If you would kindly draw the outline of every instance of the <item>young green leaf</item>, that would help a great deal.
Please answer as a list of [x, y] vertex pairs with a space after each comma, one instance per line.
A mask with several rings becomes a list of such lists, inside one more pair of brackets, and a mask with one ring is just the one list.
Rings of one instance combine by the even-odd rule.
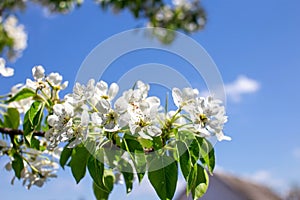
[[146, 148], [150, 148], [154, 145], [153, 144], [152, 140], [146, 139], [139, 137], [138, 139], [139, 143], [143, 146], [142, 147]]
[[187, 192], [188, 194], [190, 190], [194, 200], [196, 200], [203, 196], [207, 190], [209, 182], [209, 178], [207, 173], [205, 169], [200, 165], [197, 162], [193, 167], [190, 174], [189, 175], [187, 183]]
[[37, 101], [36, 101], [31, 105], [29, 115], [29, 119], [33, 125], [36, 130], [36, 127], [38, 127], [42, 119], [43, 113], [44, 108], [45, 104], [41, 102]]
[[203, 164], [206, 165], [210, 173], [212, 173], [214, 169], [215, 165], [215, 158], [214, 149], [209, 141], [208, 142], [205, 138], [201, 138], [197, 137], [197, 140], [199, 144], [201, 157], [200, 159]]
[[148, 177], [151, 183], [159, 197], [163, 200], [172, 199], [174, 195], [176, 188], [178, 175], [178, 171], [177, 162], [174, 161], [171, 157], [164, 155], [163, 156], [157, 157], [152, 160], [149, 166], [149, 168]]
[[5, 102], [6, 103], [10, 103], [16, 101], [17, 101], [31, 97], [35, 96], [36, 95], [35, 91], [32, 90], [28, 88], [24, 88], [22, 89], [16, 94]]
[[113, 174], [112, 170], [104, 170], [104, 174], [103, 181], [104, 185], [109, 193], [113, 190], [113, 188], [115, 180], [114, 174]]
[[20, 121], [20, 115], [17, 109], [15, 108], [8, 108], [6, 113], [5, 113], [3, 117], [4, 117], [4, 126], [8, 128], [17, 129], [18, 129]]
[[191, 161], [193, 165], [199, 160], [200, 156], [200, 152], [199, 145], [196, 139], [194, 139], [189, 146], [189, 152], [191, 157]]
[[86, 148], [82, 145], [80, 145], [73, 149], [73, 150], [71, 158], [70, 165], [73, 176], [78, 184], [80, 181], [85, 175], [86, 171], [86, 167], [87, 161], [89, 157], [89, 153]]
[[31, 106], [29, 110], [26, 113], [24, 117], [23, 129], [25, 138], [27, 142], [31, 145], [31, 139], [34, 131], [37, 130], [40, 126], [42, 119], [44, 108], [45, 104], [41, 102], [37, 101], [35, 101]]
[[15, 173], [15, 175], [19, 180], [21, 177], [21, 173], [24, 168], [23, 158], [17, 153], [15, 153], [13, 157], [15, 159], [12, 162], [12, 167]]

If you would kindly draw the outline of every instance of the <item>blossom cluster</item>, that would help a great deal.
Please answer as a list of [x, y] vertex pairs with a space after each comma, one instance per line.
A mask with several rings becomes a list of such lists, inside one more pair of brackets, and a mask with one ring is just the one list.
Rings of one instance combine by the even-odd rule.
[[[19, 92], [21, 90], [25, 88], [28, 88], [32, 90], [37, 92], [38, 97], [43, 99], [47, 101], [48, 99], [52, 101], [59, 101], [60, 99], [59, 94], [60, 90], [64, 90], [68, 85], [68, 81], [61, 81], [63, 80], [62, 76], [58, 73], [51, 72], [51, 73], [47, 75], [46, 76], [44, 67], [40, 65], [32, 68], [32, 72], [33, 80], [28, 78], [25, 84], [18, 84], [12, 87], [11, 90], [11, 96], [13, 96]], [[26, 112], [30, 107], [34, 99], [30, 98], [26, 98], [18, 101], [14, 101], [8, 104], [9, 107], [13, 107], [18, 109], [19, 113], [26, 113]]]
[[24, 29], [24, 27], [23, 25], [18, 23], [18, 19], [13, 15], [9, 15], [7, 18], [3, 19], [0, 16], [0, 22], [2, 25], [5, 32], [10, 39], [12, 39], [12, 51], [9, 51], [8, 56], [10, 58], [14, 58], [20, 56], [22, 52], [27, 46], [27, 35]]
[[[20, 177], [23, 181], [23, 185], [27, 187], [27, 189], [30, 189], [32, 185], [39, 186], [37, 187], [41, 187], [43, 186], [45, 182], [49, 180], [49, 178], [56, 178], [57, 176], [56, 174], [59, 167], [57, 161], [61, 153], [59, 148], [58, 147], [55, 151], [51, 152], [46, 151], [42, 153], [41, 151], [36, 150], [32, 149], [28, 149], [24, 151], [22, 155], [25, 162], [23, 162], [24, 166], [23, 170], [21, 172]], [[5, 168], [8, 172], [12, 170], [12, 166], [13, 160], [5, 164]], [[13, 177], [12, 181], [11, 179], [11, 184], [15, 184], [14, 183], [16, 177]]]
[[[194, 158], [187, 160], [186, 166], [192, 166], [189, 171], [183, 171], [186, 180], [201, 169], [205, 175], [207, 170], [212, 173], [215, 163], [214, 153], [209, 154], [213, 149], [208, 139], [215, 138], [220, 141], [232, 139], [223, 133], [224, 125], [228, 120], [221, 100], [216, 99], [211, 96], [201, 97], [198, 90], [191, 88], [172, 88], [172, 98], [174, 105], [169, 106], [169, 101], [164, 107], [158, 97], [149, 95], [150, 85], [138, 80], [132, 88], [119, 95], [119, 86], [115, 83], [109, 84], [102, 80], [97, 82], [93, 79], [89, 80], [87, 84], [75, 83], [72, 93], [60, 98], [60, 91], [66, 88], [68, 84], [59, 73], [46, 74], [43, 66], [34, 66], [32, 70], [33, 79], [27, 79], [25, 84], [18, 84], [13, 87], [10, 94], [2, 97], [4, 103], [1, 110], [3, 117], [0, 124], [1, 131], [6, 134], [11, 134], [11, 140], [0, 140], [0, 156], [6, 155], [11, 159], [5, 166], [6, 170], [16, 173], [11, 181], [12, 185], [16, 178], [22, 180], [24, 185], [29, 189], [33, 186], [42, 187], [50, 178], [55, 178], [58, 167], [58, 159], [61, 166], [70, 166], [73, 175], [77, 183], [82, 179], [86, 169], [104, 170], [102, 174], [89, 171], [91, 176], [94, 180], [112, 180], [111, 184], [125, 182], [127, 193], [131, 191], [135, 177], [125, 172], [144, 172], [148, 170], [148, 177], [153, 186], [164, 181], [168, 181], [176, 187], [176, 181], [153, 176], [153, 166], [162, 159], [174, 160], [166, 158], [175, 151], [180, 154], [182, 150], [186, 151]], [[208, 184], [206, 176], [202, 176], [205, 180], [199, 179], [189, 182], [191, 188], [203, 183]], [[172, 163], [170, 174], [178, 173], [178, 165]], [[111, 150], [113, 144], [125, 151], [125, 152]], [[5, 62], [0, 60], [5, 73], [9, 70], [5, 66]], [[148, 160], [147, 155], [153, 151], [155, 156]], [[108, 190], [100, 181], [98, 187]], [[154, 187], [157, 193], [161, 196], [161, 189]], [[142, 180], [143, 176], [137, 175], [138, 181]], [[182, 157], [178, 156], [176, 161], [181, 162]], [[139, 152], [134, 156], [132, 152]], [[19, 131], [20, 125], [24, 127]], [[112, 188], [107, 193], [111, 192]]]
[[50, 143], [49, 149], [54, 148], [62, 142], [69, 142], [69, 147], [72, 148], [84, 141], [91, 135], [97, 135], [105, 137], [107, 133], [118, 133], [125, 132], [137, 137], [149, 140], [161, 135], [166, 124], [180, 128], [182, 130], [189, 130], [201, 137], [211, 137], [216, 136], [219, 141], [231, 139], [223, 134], [223, 126], [227, 119], [224, 106], [222, 106], [222, 102], [210, 96], [206, 98], [199, 96], [198, 90], [190, 88], [185, 88], [181, 90], [175, 87], [172, 91], [172, 95], [174, 102], [177, 107], [177, 111], [171, 111], [166, 115], [163, 110], [158, 97], [152, 96], [148, 96], [150, 86], [141, 81], [137, 81], [134, 88], [124, 91], [121, 97], [113, 101], [117, 94], [119, 89], [117, 84], [113, 83], [109, 86], [106, 82], [100, 81], [96, 83], [92, 78], [85, 86], [77, 82], [73, 89], [73, 93], [66, 95], [64, 102], [53, 106], [54, 113], [48, 117], [48, 124], [52, 127], [46, 132], [46, 137]]
[[[169, 23], [170, 25], [172, 21], [176, 21], [179, 25], [180, 23], [180, 28], [186, 31], [187, 32], [192, 32], [197, 30], [201, 28], [205, 25], [205, 20], [206, 20], [203, 14], [203, 10], [200, 9], [199, 5], [199, 1], [179, 0], [173, 0], [171, 5], [165, 5], [159, 9], [157, 13], [155, 14], [155, 18], [156, 20], [154, 25], [153, 22], [149, 22], [148, 26], [151, 27], [163, 27], [172, 29], [168, 26]], [[165, 33], [161, 33], [162, 29], [157, 29], [156, 32], [157, 30], [160, 34], [167, 34], [166, 30]]]

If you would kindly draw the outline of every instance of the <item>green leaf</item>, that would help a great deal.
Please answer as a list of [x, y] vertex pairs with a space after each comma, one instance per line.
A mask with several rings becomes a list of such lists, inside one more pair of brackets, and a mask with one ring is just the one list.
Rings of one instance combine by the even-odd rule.
[[59, 161], [62, 168], [64, 169], [64, 168], [66, 164], [70, 158], [72, 154], [72, 151], [73, 149], [67, 147], [67, 145], [66, 145], [61, 153], [60, 160], [61, 161]]
[[146, 169], [146, 159], [142, 145], [137, 141], [134, 139], [125, 139], [124, 137], [121, 147], [129, 153], [132, 160], [137, 173], [138, 178], [139, 182], [141, 182], [144, 176]]
[[203, 164], [206, 165], [210, 173], [212, 173], [214, 169], [215, 165], [215, 158], [214, 149], [209, 141], [208, 142], [205, 138], [201, 138], [197, 137], [197, 140], [199, 144], [201, 157], [200, 159]]
[[187, 180], [189, 174], [192, 166], [191, 160], [187, 145], [183, 142], [182, 141], [178, 141], [176, 142], [178, 155], [179, 157], [180, 167], [183, 175], [186, 180]]
[[93, 183], [93, 191], [95, 196], [97, 200], [107, 200], [108, 198], [110, 193], [106, 191], [103, 190], [99, 187], [98, 186], [94, 181]]
[[31, 140], [31, 148], [35, 149], [40, 150], [40, 140], [39, 140], [34, 137], [32, 137]]
[[120, 159], [122, 160], [118, 163], [119, 171], [121, 171], [125, 181], [126, 187], [126, 192], [129, 193], [132, 191], [134, 177], [133, 170], [132, 166], [129, 163], [129, 162], [124, 159]]
[[203, 196], [206, 192], [209, 184], [209, 178], [207, 173], [205, 169], [200, 165], [196, 163], [193, 167], [190, 174], [189, 173], [187, 188], [187, 192], [191, 191], [193, 199], [196, 200]]
[[8, 108], [6, 113], [5, 113], [3, 117], [4, 117], [4, 126], [8, 128], [17, 129], [18, 129], [20, 121], [20, 115], [17, 109], [15, 108]]
[[17, 101], [31, 97], [35, 96], [36, 95], [35, 91], [32, 90], [28, 88], [24, 88], [22, 89], [16, 94], [4, 103], [10, 103], [16, 101]]
[[198, 163], [196, 162], [200, 159], [200, 155], [199, 142], [198, 144], [197, 140], [193, 140], [189, 146], [189, 154], [190, 152], [191, 160], [192, 164]]
[[87, 161], [89, 157], [89, 153], [86, 148], [82, 145], [80, 145], [73, 149], [71, 158], [70, 165], [73, 176], [78, 184], [80, 181], [85, 175], [86, 171], [86, 167]]
[[112, 171], [110, 170], [104, 170], [103, 179], [103, 183], [105, 187], [106, 188], [99, 187], [94, 181], [93, 185], [94, 195], [96, 196], [97, 200], [104, 200], [108, 199], [109, 195], [113, 189], [114, 183], [114, 175]]
[[34, 128], [33, 130], [33, 126], [30, 120], [29, 119], [29, 113], [30, 111], [29, 110], [25, 113], [23, 125], [23, 130], [26, 141], [30, 144], [31, 138], [33, 134]]
[[5, 127], [4, 122], [3, 123], [2, 119], [0, 119], [0, 127]]
[[38, 127], [42, 119], [43, 113], [44, 108], [45, 104], [41, 102], [37, 101], [35, 101], [31, 106], [29, 115], [29, 119], [33, 125], [35, 129], [37, 127]]
[[42, 120], [43, 114], [44, 109], [45, 105], [43, 102], [35, 101], [31, 106], [29, 110], [26, 113], [24, 118], [24, 122], [23, 126], [24, 134], [26, 140], [31, 146], [31, 139], [34, 131], [37, 130], [40, 126]]
[[164, 145], [163, 144], [161, 137], [160, 136], [158, 137], [153, 137], [153, 146], [154, 150], [158, 150], [162, 149]]
[[148, 177], [151, 183], [159, 197], [163, 200], [172, 199], [174, 195], [176, 188], [177, 181], [178, 175], [178, 171], [177, 162], [175, 162], [172, 158], [165, 155], [162, 155], [164, 156], [157, 157], [153, 159], [149, 165], [149, 168]]
[[146, 157], [143, 151], [142, 153], [138, 151], [136, 151], [134, 157], [134, 162], [133, 162], [136, 169], [137, 174], [139, 182], [140, 184], [144, 176], [146, 169]]
[[147, 148], [151, 148], [153, 144], [152, 141], [152, 140], [141, 138], [139, 137], [138, 139], [139, 143], [143, 146], [141, 147]]
[[104, 181], [104, 164], [100, 161], [93, 155], [91, 155], [88, 160], [87, 166], [88, 168], [89, 173], [97, 187], [101, 188], [101, 190], [102, 190], [109, 193], [111, 191], [108, 191], [104, 184], [103, 179]]
[[113, 190], [114, 183], [115, 181], [114, 174], [113, 174], [112, 170], [104, 170], [104, 174], [103, 181], [105, 187], [109, 193]]
[[19, 180], [21, 177], [21, 173], [24, 168], [24, 165], [22, 157], [17, 153], [15, 153], [13, 157], [15, 159], [12, 162], [12, 167], [15, 173], [15, 175]]
[[120, 161], [122, 155], [122, 151], [120, 151], [120, 150], [116, 148], [116, 146], [111, 143], [110, 142], [111, 146], [112, 147], [107, 148], [103, 148], [104, 151], [107, 159], [108, 161], [109, 167], [113, 168], [116, 167], [116, 163]]

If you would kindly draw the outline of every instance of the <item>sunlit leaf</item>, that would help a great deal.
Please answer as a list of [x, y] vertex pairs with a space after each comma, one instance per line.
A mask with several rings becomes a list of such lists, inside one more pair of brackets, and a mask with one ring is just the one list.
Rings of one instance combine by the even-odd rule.
[[7, 99], [6, 103], [10, 103], [16, 101], [17, 101], [31, 97], [35, 96], [36, 95], [35, 91], [32, 90], [28, 88], [24, 88], [22, 89], [16, 94], [8, 100]]
[[3, 117], [4, 117], [4, 126], [8, 128], [17, 129], [18, 129], [20, 122], [20, 115], [17, 109], [15, 108], [13, 108], [9, 107]]
[[215, 165], [215, 157], [214, 150], [210, 142], [205, 139], [206, 138], [201, 138], [197, 137], [197, 140], [199, 144], [201, 157], [200, 159], [203, 164], [206, 165], [209, 171], [210, 172], [212, 173], [214, 169]]
[[193, 167], [190, 174], [189, 175], [187, 183], [187, 192], [191, 192], [193, 199], [196, 200], [203, 196], [207, 190], [209, 182], [209, 178], [207, 173], [205, 169], [200, 165], [196, 163]]

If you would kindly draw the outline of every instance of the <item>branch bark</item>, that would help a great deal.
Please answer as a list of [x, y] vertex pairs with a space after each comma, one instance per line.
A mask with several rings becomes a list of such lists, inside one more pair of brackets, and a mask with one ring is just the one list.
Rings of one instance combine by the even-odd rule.
[[[4, 134], [10, 135], [11, 136], [20, 135], [24, 135], [24, 132], [23, 131], [18, 129], [4, 128], [0, 127], [0, 132]], [[33, 136], [37, 136], [44, 137], [45, 133], [46, 132], [39, 131], [35, 131], [33, 134]]]

